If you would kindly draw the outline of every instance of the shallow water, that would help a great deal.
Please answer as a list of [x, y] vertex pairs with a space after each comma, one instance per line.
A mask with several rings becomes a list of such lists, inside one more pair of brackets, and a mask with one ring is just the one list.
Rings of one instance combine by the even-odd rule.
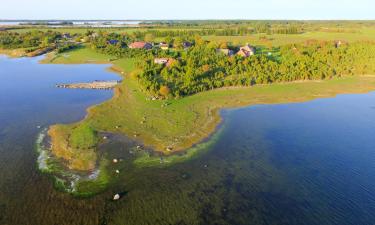
[[[53, 189], [51, 179], [37, 171], [34, 143], [40, 130], [37, 125], [45, 127], [50, 124], [76, 121], [84, 117], [86, 107], [104, 101], [112, 96], [111, 91], [55, 89], [53, 84], [61, 82], [90, 81], [96, 79], [118, 79], [117, 75], [104, 71], [105, 65], [39, 65], [36, 59], [10, 59], [0, 57], [0, 94], [0, 224], [128, 224], [132, 225], [155, 224], [231, 224], [338, 224], [369, 225], [375, 222], [375, 93], [355, 95], [341, 95], [335, 98], [317, 100], [305, 103], [274, 105], [261, 105], [222, 112], [225, 122], [219, 140], [211, 146], [209, 151], [192, 160], [169, 167], [151, 168], [134, 168], [131, 163], [132, 155], [128, 153], [129, 147], [135, 144], [123, 138], [113, 138], [114, 141], [103, 146], [109, 158], [125, 158], [113, 168], [121, 171], [107, 191], [89, 199], [79, 199]], [[118, 202], [110, 201], [114, 193], [122, 193], [124, 197]]]

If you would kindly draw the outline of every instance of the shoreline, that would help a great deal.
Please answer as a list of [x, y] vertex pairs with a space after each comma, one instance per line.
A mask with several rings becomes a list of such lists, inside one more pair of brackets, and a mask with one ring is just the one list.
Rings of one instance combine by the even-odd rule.
[[[212, 90], [175, 100], [168, 100], [154, 101], [159, 104], [170, 101], [174, 104], [180, 104], [180, 102], [185, 102], [191, 99], [196, 99], [206, 95], [222, 95], [222, 92], [239, 92], [233, 94], [239, 99], [226, 99], [218, 104], [214, 104], [201, 111], [195, 111], [198, 117], [204, 117], [203, 121], [197, 118], [190, 121], [190, 123], [199, 122], [199, 128], [192, 132], [186, 132], [178, 137], [179, 141], [172, 141], [165, 137], [164, 140], [149, 134], [133, 135], [139, 131], [125, 127], [118, 129], [110, 128], [102, 124], [96, 126], [100, 132], [104, 132], [121, 133], [153, 149], [157, 152], [163, 153], [170, 156], [171, 153], [185, 151], [193, 146], [202, 142], [213, 134], [222, 121], [220, 114], [220, 110], [230, 108], [235, 108], [246, 107], [258, 104], [272, 104], [293, 103], [304, 102], [319, 98], [324, 98], [333, 97], [338, 94], [364, 93], [375, 89], [375, 84], [370, 87], [363, 88], [353, 87], [351, 86], [349, 90], [342, 89], [326, 93], [322, 93], [323, 88], [320, 90], [303, 97], [300, 92], [293, 96], [286, 96], [280, 99], [269, 99], [265, 96], [255, 96], [251, 99], [252, 90], [271, 89], [276, 88], [292, 88], [305, 85], [310, 86], [324, 85], [329, 82], [337, 80], [338, 82], [350, 79], [350, 77], [330, 80], [323, 80], [301, 81], [279, 83], [264, 85], [258, 85], [250, 87], [226, 87]], [[87, 120], [96, 120], [96, 109], [120, 99], [129, 98], [134, 98], [133, 94], [128, 89], [140, 88], [133, 84], [136, 82], [129, 75], [130, 71], [125, 71], [114, 62], [106, 69], [117, 74], [124, 79], [119, 85], [115, 87], [113, 97], [105, 102], [88, 108], [86, 118], [77, 123], [85, 122]], [[103, 61], [89, 60], [90, 64], [103, 64]], [[375, 76], [363, 76], [363, 79], [371, 79]], [[144, 103], [146, 107], [148, 103], [143, 101], [140, 104]], [[44, 59], [41, 63], [48, 63]], [[231, 96], [233, 93], [228, 93], [227, 96]], [[173, 148], [169, 152], [167, 148]], [[146, 96], [143, 92], [142, 97]], [[172, 133], [168, 135], [174, 136]], [[164, 109], [157, 109], [160, 111]], [[75, 64], [81, 64], [80, 62]]]
[[0, 55], [5, 55], [6, 57], [13, 58], [19, 58], [24, 57], [26, 56], [26, 52], [22, 49], [1, 49], [0, 47]]
[[[184, 151], [193, 146], [200, 143], [213, 134], [222, 121], [220, 114], [220, 110], [230, 108], [239, 108], [259, 104], [272, 104], [293, 103], [304, 102], [319, 98], [333, 97], [338, 94], [364, 93], [373, 89], [369, 88], [355, 88], [355, 90], [342, 90], [325, 93], [318, 92], [307, 95], [287, 96], [281, 99], [267, 99], [266, 96], [246, 96], [246, 92], [251, 92], [255, 90], [289, 87], [302, 85], [313, 86], [328, 83], [333, 80], [345, 80], [350, 78], [343, 77], [330, 80], [320, 80], [287, 82], [262, 85], [257, 85], [249, 87], [224, 87], [200, 93], [175, 100], [167, 100], [155, 101], [160, 104], [164, 102], [171, 101], [175, 104], [207, 95], [222, 95], [222, 92], [228, 92], [227, 96], [232, 96], [238, 99], [226, 99], [218, 104], [206, 108], [205, 112], [196, 110], [196, 117], [203, 116], [204, 120], [195, 119], [190, 123], [200, 122], [199, 129], [178, 137], [182, 140], [168, 142], [163, 144], [161, 139], [148, 135], [134, 135], [135, 131], [131, 129], [97, 129], [101, 132], [110, 132], [124, 134], [142, 143], [158, 152], [168, 155], [172, 153]], [[73, 124], [81, 123], [91, 119], [95, 119], [95, 109], [101, 106], [120, 98], [124, 96], [124, 89], [130, 89], [129, 85], [123, 88], [124, 84], [133, 82], [131, 77], [129, 77], [129, 71], [125, 71], [114, 62], [106, 62], [105, 60], [89, 59], [91, 60], [83, 59], [75, 64], [81, 64], [85, 61], [85, 64], [109, 64], [107, 70], [118, 74], [123, 80], [120, 84], [113, 89], [114, 93], [111, 99], [99, 104], [91, 106], [86, 109], [87, 113], [83, 120], [77, 122]], [[48, 61], [63, 56], [50, 53], [38, 62], [42, 64], [73, 64], [70, 62], [65, 63]], [[373, 79], [374, 75], [362, 75], [363, 79]], [[169, 152], [167, 148], [174, 148]], [[204, 113], [207, 115], [197, 115]], [[142, 94], [143, 98], [147, 95]], [[239, 92], [234, 94], [230, 92]]]

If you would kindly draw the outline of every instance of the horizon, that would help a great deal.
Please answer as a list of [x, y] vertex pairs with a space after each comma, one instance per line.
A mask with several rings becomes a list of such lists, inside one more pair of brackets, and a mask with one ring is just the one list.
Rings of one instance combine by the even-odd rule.
[[375, 3], [369, 0], [334, 0], [330, 1], [318, 0], [265, 0], [261, 2], [250, 0], [236, 0], [236, 2], [225, 0], [207, 0], [202, 2], [198, 0], [182, 1], [165, 0], [162, 5], [157, 1], [137, 0], [130, 0], [126, 2], [119, 0], [109, 0], [105, 2], [98, 0], [82, 0], [78, 1], [70, 0], [65, 0], [63, 4], [55, 0], [45, 2], [45, 0], [14, 0], [11, 2], [3, 3], [0, 9], [1, 20], [374, 20], [375, 18], [371, 10], [375, 7]]
[[12, 22], [23, 21], [180, 21], [184, 22], [191, 21], [293, 21], [310, 22], [308, 21], [314, 22], [325, 21], [329, 22], [336, 21], [340, 22], [341, 21], [366, 21], [370, 22], [375, 21], [375, 17], [374, 19], [58, 19], [54, 18], [46, 19], [4, 19], [0, 18], [0, 21]]

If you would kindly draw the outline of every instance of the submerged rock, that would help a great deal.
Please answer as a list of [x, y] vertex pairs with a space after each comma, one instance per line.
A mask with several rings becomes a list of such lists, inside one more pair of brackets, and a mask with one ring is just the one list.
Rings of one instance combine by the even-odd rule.
[[119, 200], [121, 196], [119, 195], [121, 194], [115, 194], [113, 197], [113, 199], [114, 201]]

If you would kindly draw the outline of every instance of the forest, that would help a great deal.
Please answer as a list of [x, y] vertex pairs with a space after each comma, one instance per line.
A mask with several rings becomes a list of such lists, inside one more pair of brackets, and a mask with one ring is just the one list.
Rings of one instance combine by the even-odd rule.
[[24, 33], [12, 32], [0, 32], [0, 48], [5, 49], [27, 48], [38, 47], [45, 47], [51, 44], [56, 42], [60, 37], [61, 39], [61, 32], [49, 31], [46, 32], [35, 30], [32, 31]]
[[257, 84], [268, 84], [276, 82], [288, 82], [300, 80], [318, 80], [349, 75], [371, 74], [375, 72], [375, 43], [356, 43], [345, 45], [338, 47], [332, 42], [320, 42], [312, 41], [308, 43], [289, 45], [281, 47], [278, 57], [265, 54], [259, 54], [246, 58], [239, 56], [235, 56], [229, 57], [222, 54], [217, 54], [215, 50], [218, 46], [212, 43], [197, 45], [181, 55], [172, 65], [168, 67], [156, 64], [151, 60], [145, 61], [142, 65], [142, 72], [137, 75], [142, 85], [146, 90], [156, 94], [166, 87], [170, 88], [170, 95], [176, 97], [194, 94], [200, 92], [216, 88], [234, 86], [249, 86]]
[[[183, 30], [178, 31], [170, 30], [148, 30], [147, 32], [141, 33], [137, 31], [131, 34], [125, 33], [113, 33], [102, 31], [87, 31], [84, 36], [86, 45], [101, 53], [119, 58], [132, 58], [136, 59], [138, 69], [133, 74], [138, 80], [143, 90], [151, 95], [166, 98], [177, 98], [217, 88], [235, 86], [250, 86], [258, 84], [269, 84], [277, 82], [288, 82], [306, 80], [318, 80], [351, 75], [370, 74], [375, 72], [375, 43], [368, 41], [348, 43], [344, 41], [339, 45], [333, 41], [324, 41], [310, 40], [303, 43], [290, 44], [277, 47], [256, 46], [256, 55], [245, 57], [237, 55], [229, 56], [217, 53], [217, 49], [223, 48], [238, 51], [240, 46], [235, 46], [228, 42], [217, 42], [204, 40], [199, 34], [202, 30], [197, 33]], [[62, 39], [62, 33], [51, 31], [44, 32], [38, 31], [25, 32], [27, 33], [5, 32], [0, 32], [0, 48], [31, 48], [47, 46]], [[154, 47], [150, 50], [128, 48], [129, 44], [135, 41], [148, 41], [154, 43]], [[165, 51], [157, 47], [157, 43], [152, 42], [157, 36], [173, 48]], [[73, 49], [75, 45], [67, 44], [59, 47], [56, 53], [61, 53]], [[168, 66], [154, 62], [154, 58], [165, 58], [171, 61]], [[186, 41], [192, 42], [192, 47], [185, 49], [181, 44]], [[241, 29], [237, 28], [235, 32], [240, 32]], [[117, 42], [111, 43], [111, 39]]]
[[[156, 48], [148, 51], [125, 48], [128, 44], [136, 39], [118, 34], [104, 34], [92, 40], [92, 47], [102, 53], [113, 55], [120, 58], [125, 57], [133, 57], [138, 59], [139, 72], [135, 74], [145, 91], [155, 95], [166, 97], [181, 97], [217, 88], [233, 86], [249, 86], [257, 84], [268, 84], [276, 82], [287, 82], [303, 80], [314, 80], [329, 79], [335, 77], [375, 73], [375, 43], [367, 42], [343, 43], [339, 45], [333, 41], [321, 41], [311, 40], [304, 43], [292, 44], [270, 49], [259, 46], [255, 55], [250, 57], [243, 57], [235, 55], [230, 57], [223, 54], [217, 54], [216, 48], [229, 48], [236, 52], [239, 46], [231, 46], [231, 43], [221, 43], [205, 41], [197, 35], [190, 39], [174, 38], [168, 36], [164, 39], [173, 46], [177, 46], [177, 49], [165, 51]], [[161, 57], [173, 59], [173, 63], [168, 66], [153, 63], [155, 58]], [[180, 49], [177, 44], [187, 40], [193, 42], [193, 47], [185, 50]], [[112, 38], [120, 41], [115, 45], [111, 45], [106, 42]]]

